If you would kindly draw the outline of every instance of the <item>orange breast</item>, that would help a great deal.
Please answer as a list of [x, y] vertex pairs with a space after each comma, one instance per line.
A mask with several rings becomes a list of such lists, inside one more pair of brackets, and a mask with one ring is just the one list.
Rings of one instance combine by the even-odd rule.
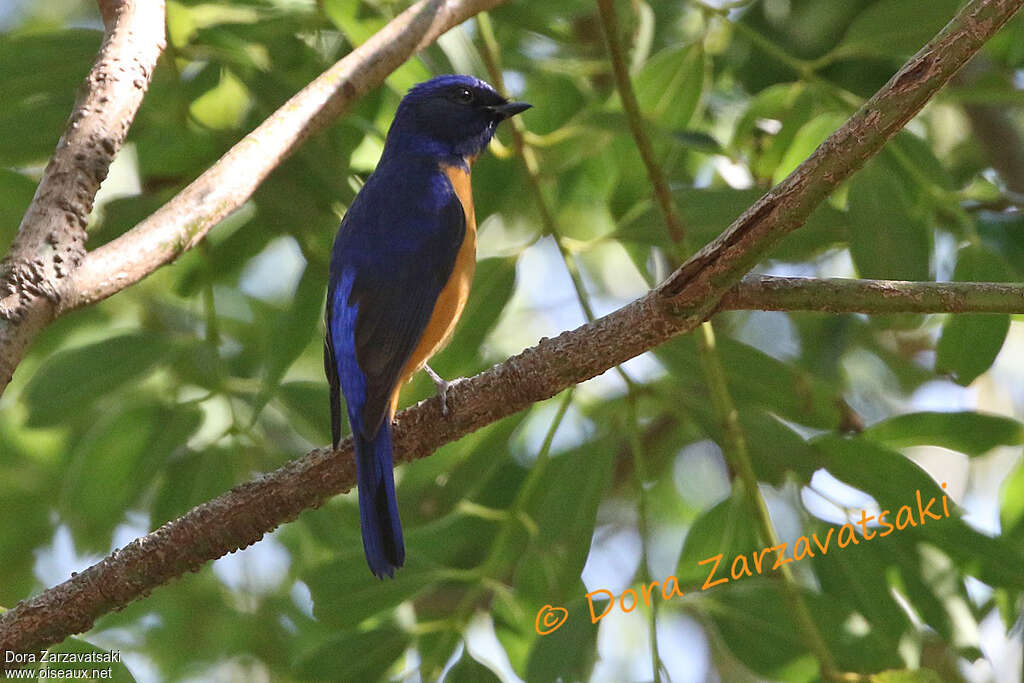
[[[433, 355], [447, 344], [464, 309], [468, 297], [476, 262], [476, 223], [470, 181], [470, 173], [467, 169], [456, 166], [443, 165], [442, 169], [448, 177], [464, 210], [466, 225], [465, 236], [458, 252], [452, 274], [436, 301], [431, 318], [419, 343], [401, 372], [391, 400], [391, 415], [396, 410], [400, 389]], [[468, 159], [467, 167], [473, 160]]]

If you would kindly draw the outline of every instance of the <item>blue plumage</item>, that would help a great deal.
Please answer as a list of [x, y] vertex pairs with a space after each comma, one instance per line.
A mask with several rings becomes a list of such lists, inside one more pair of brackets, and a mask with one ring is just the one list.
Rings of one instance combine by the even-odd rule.
[[[441, 76], [413, 88], [401, 101], [378, 165], [352, 203], [341, 224], [332, 251], [326, 315], [325, 369], [331, 388], [332, 437], [336, 447], [340, 439], [341, 398], [344, 394], [355, 445], [359, 505], [364, 548], [371, 571], [378, 577], [389, 576], [404, 563], [404, 547], [394, 488], [391, 419], [398, 386], [436, 349], [419, 349], [429, 326], [454, 325], [454, 320], [443, 320], [438, 302], [452, 280], [469, 229], [475, 229], [472, 207], [453, 184], [451, 168], [464, 169], [467, 177], [472, 160], [485, 148], [500, 121], [525, 109], [529, 105], [506, 102], [487, 84], [470, 76]], [[461, 303], [452, 315], [461, 313]]]

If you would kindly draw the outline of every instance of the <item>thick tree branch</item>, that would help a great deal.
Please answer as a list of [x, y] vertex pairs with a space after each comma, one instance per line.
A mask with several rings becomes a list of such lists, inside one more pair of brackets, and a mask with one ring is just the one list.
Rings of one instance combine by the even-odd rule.
[[929, 43], [908, 60], [894, 76], [841, 127], [827, 138], [797, 169], [744, 212], [726, 231], [696, 254], [658, 288], [659, 305], [687, 319], [686, 327], [691, 327], [703, 320], [725, 292], [756, 264], [772, 245], [804, 222], [814, 208], [834, 189], [870, 158], [923, 107], [926, 102], [974, 55], [985, 41], [1019, 10], [1024, 0], [972, 0]]
[[62, 312], [99, 301], [128, 287], [198, 244], [212, 227], [244, 203], [267, 176], [307, 138], [322, 129], [366, 92], [380, 84], [390, 73], [445, 32], [478, 13], [500, 4], [505, 0], [423, 0], [415, 4], [301, 90], [174, 198], [124, 235], [89, 253], [72, 278], [71, 291], [61, 307]]
[[[442, 445], [595, 376], [694, 327], [717, 307], [721, 298], [780, 236], [796, 228], [827, 193], [873, 155], [1020, 7], [1024, 0], [972, 0], [929, 45], [912, 58], [870, 101], [785, 180], [741, 216], [729, 230], [685, 264], [659, 288], [611, 314], [540, 344], [452, 388], [447, 399], [452, 414], [442, 418], [438, 398], [431, 399], [401, 413], [395, 429], [395, 450], [399, 463], [428, 455]], [[350, 441], [334, 452], [320, 448], [274, 472], [244, 484], [136, 541], [80, 574], [0, 615], [0, 650], [29, 651], [87, 629], [102, 614], [121, 607], [158, 586], [217, 557], [257, 542], [263, 534], [353, 485], [354, 472]]]
[[144, 95], [157, 60], [164, 46], [164, 1], [105, 0], [101, 4], [107, 31], [96, 61], [75, 104], [66, 129], [36, 191], [9, 252], [0, 267], [0, 393], [4, 390], [33, 337], [53, 318], [64, 296], [66, 279], [85, 257], [85, 227], [97, 192], [125, 138]]
[[1024, 313], [1024, 285], [1000, 283], [934, 282], [915, 282], [882, 280], [832, 279], [762, 276], [747, 276], [722, 298], [717, 310], [812, 311], [834, 313], [888, 314], [895, 313]]

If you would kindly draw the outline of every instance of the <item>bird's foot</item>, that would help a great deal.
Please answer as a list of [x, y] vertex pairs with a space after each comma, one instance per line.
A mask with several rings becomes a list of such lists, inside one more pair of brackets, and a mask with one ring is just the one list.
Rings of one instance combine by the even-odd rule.
[[441, 411], [443, 416], [448, 417], [449, 411], [447, 401], [447, 393], [450, 387], [466, 379], [467, 378], [461, 377], [448, 381], [439, 376], [429, 365], [424, 365], [424, 369], [434, 383], [441, 401]]

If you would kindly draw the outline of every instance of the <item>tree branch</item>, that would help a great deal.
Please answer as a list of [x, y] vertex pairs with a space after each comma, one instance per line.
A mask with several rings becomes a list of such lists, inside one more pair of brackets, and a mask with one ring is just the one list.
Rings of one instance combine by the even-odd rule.
[[97, 302], [128, 287], [195, 246], [211, 228], [244, 203], [267, 176], [307, 138], [321, 130], [359, 98], [380, 83], [411, 56], [437, 39], [440, 35], [478, 13], [500, 4], [505, 0], [426, 0], [416, 3], [306, 86], [170, 201], [130, 231], [89, 254], [72, 277], [71, 291], [60, 312]]
[[7, 256], [0, 265], [0, 394], [7, 385], [33, 337], [54, 317], [64, 295], [66, 279], [85, 257], [86, 224], [97, 192], [125, 138], [146, 90], [153, 70], [164, 45], [164, 1], [105, 0], [100, 4], [107, 30], [97, 58], [78, 97], [65, 130], [46, 169]]
[[985, 41], [1019, 10], [1024, 0], [972, 0], [924, 47], [908, 60], [890, 80], [786, 178], [744, 212], [727, 230], [697, 253], [658, 288], [658, 305], [666, 308], [666, 315], [684, 316], [688, 327], [698, 324], [716, 306], [719, 299], [781, 238], [801, 225], [813, 210], [828, 194], [881, 149], [885, 142], [903, 127], [924, 105], [978, 50]]
[[[448, 395], [449, 417], [442, 417], [436, 396], [401, 413], [394, 431], [396, 461], [405, 462], [428, 455], [442, 445], [595, 376], [700, 324], [718, 305], [724, 293], [784, 234], [795, 229], [827, 193], [873, 155], [1020, 7], [1024, 0], [972, 0], [929, 45], [912, 58], [870, 101], [785, 180], [741, 216], [729, 230], [685, 264], [658, 289], [604, 317], [541, 343], [469, 380], [455, 385]], [[334, 452], [320, 448], [278, 470], [241, 485], [132, 543], [76, 576], [0, 615], [0, 650], [32, 651], [87, 629], [102, 614], [121, 607], [158, 586], [217, 557], [257, 542], [263, 534], [334, 495], [351, 489], [355, 478], [350, 440]]]
[[895, 313], [1024, 313], [1024, 285], [1001, 283], [945, 282], [915, 282], [880, 280], [832, 279], [762, 276], [747, 276], [722, 298], [717, 310], [812, 311], [834, 313], [888, 314]]

